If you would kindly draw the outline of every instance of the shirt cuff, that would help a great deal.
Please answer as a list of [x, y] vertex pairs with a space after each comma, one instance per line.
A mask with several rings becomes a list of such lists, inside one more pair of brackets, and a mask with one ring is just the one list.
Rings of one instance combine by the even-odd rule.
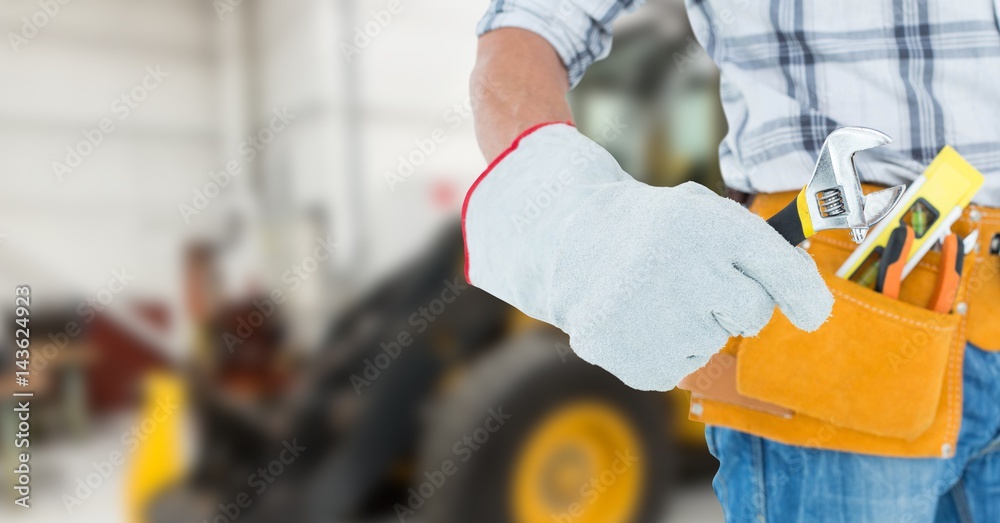
[[[512, 27], [528, 30], [537, 34], [548, 41], [556, 51], [567, 70], [568, 80], [571, 88], [576, 86], [589, 66], [593, 63], [607, 56], [611, 48], [611, 23], [602, 24], [569, 2], [560, 2], [550, 7], [528, 2], [495, 2], [476, 27], [478, 36], [499, 28]], [[504, 4], [515, 3], [512, 8]]]

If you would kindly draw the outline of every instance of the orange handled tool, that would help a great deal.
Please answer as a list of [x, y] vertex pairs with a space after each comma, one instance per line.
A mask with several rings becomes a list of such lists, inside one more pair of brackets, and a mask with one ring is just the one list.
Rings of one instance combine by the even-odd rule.
[[956, 297], [964, 260], [964, 247], [956, 234], [949, 234], [943, 238], [941, 249], [941, 262], [934, 292], [927, 308], [939, 313], [948, 313], [951, 309]]
[[915, 237], [915, 230], [910, 225], [901, 225], [893, 230], [883, 250], [879, 264], [878, 273], [875, 285], [875, 290], [891, 298], [898, 299], [902, 278], [902, 273]]

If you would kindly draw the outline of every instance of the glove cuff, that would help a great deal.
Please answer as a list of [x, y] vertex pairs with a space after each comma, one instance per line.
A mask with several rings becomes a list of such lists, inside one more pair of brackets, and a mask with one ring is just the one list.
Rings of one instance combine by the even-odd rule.
[[467, 220], [469, 205], [473, 194], [486, 177], [509, 155], [518, 149], [521, 141], [543, 127], [562, 124], [568, 126], [575, 127], [572, 121], [561, 122], [553, 121], [536, 124], [521, 132], [507, 148], [494, 158], [472, 184], [466, 193], [461, 211], [461, 225], [464, 247], [464, 275], [467, 283], [472, 284], [470, 273], [470, 260], [467, 227]]
[[559, 241], [569, 222], [587, 199], [602, 188], [632, 180], [618, 165], [608, 152], [567, 123], [546, 123], [532, 127], [520, 135], [506, 151], [496, 158], [470, 188], [463, 205], [462, 225], [465, 242], [465, 275], [468, 282], [515, 306], [530, 316], [551, 323], [550, 290]]

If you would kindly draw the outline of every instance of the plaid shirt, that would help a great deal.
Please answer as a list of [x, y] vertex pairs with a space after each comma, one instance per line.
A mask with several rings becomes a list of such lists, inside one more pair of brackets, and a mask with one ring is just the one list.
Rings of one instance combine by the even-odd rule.
[[[858, 169], [864, 181], [889, 185], [909, 182], [922, 171], [943, 145], [950, 144], [987, 177], [975, 202], [1000, 207], [1000, 0], [842, 0], [837, 2], [778, 0], [686, 0], [688, 13], [695, 35], [721, 71], [721, 97], [730, 129], [719, 148], [723, 175], [728, 186], [746, 192], [770, 192], [798, 189], [808, 180], [823, 140], [835, 128], [848, 125], [872, 127], [893, 136], [894, 143], [857, 156]], [[495, 0], [478, 26], [479, 35], [499, 27], [518, 27], [538, 33], [553, 45], [567, 68], [571, 84], [575, 85], [591, 63], [606, 56], [610, 50], [612, 22], [622, 13], [636, 9], [642, 0]]]

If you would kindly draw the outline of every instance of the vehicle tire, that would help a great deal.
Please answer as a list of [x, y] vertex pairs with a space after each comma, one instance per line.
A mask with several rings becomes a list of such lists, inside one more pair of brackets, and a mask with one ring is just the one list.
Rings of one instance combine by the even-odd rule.
[[436, 523], [598, 523], [627, 523], [656, 521], [662, 514], [669, 489], [666, 480], [672, 476], [671, 443], [669, 437], [669, 404], [661, 393], [634, 391], [603, 370], [583, 361], [570, 351], [565, 336], [537, 331], [507, 341], [458, 376], [434, 406], [422, 447], [422, 461], [406, 503], [395, 506], [398, 517]]

